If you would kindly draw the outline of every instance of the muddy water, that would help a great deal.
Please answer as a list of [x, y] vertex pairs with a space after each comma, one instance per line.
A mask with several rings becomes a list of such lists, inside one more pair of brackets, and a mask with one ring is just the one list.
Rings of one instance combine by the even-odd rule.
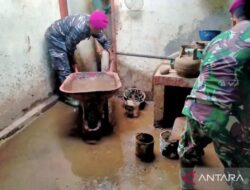
[[116, 89], [117, 85], [116, 82], [113, 77], [108, 76], [106, 75], [101, 76], [103, 77], [97, 78], [86, 78], [74, 80], [72, 82], [69, 86], [69, 90], [72, 91], [97, 91], [95, 90], [102, 91], [106, 91]]
[[[0, 148], [0, 190], [42, 190], [46, 189], [51, 190], [131, 190], [137, 189], [150, 190], [177, 190], [179, 185], [178, 174], [179, 176], [179, 166], [178, 161], [170, 160], [165, 159], [159, 152], [159, 137], [160, 131], [153, 128], [153, 106], [149, 105], [141, 113], [140, 117], [136, 119], [132, 119], [126, 118], [121, 102], [113, 99], [113, 113], [112, 117], [116, 124], [114, 134], [108, 137], [102, 138], [98, 144], [94, 145], [90, 145], [83, 142], [74, 132], [77, 110], [61, 103], [57, 103], [54, 107], [45, 113], [31, 125], [14, 138], [4, 144]], [[135, 155], [135, 138], [136, 134], [141, 132], [149, 133], [154, 136], [155, 142], [154, 152], [156, 157], [154, 161], [150, 164], [141, 162]], [[214, 160], [213, 154], [208, 154], [208, 160]]]

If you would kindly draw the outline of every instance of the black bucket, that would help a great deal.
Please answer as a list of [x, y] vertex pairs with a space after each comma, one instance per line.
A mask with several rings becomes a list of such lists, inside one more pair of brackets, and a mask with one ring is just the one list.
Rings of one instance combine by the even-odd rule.
[[154, 154], [154, 139], [152, 135], [145, 133], [138, 133], [136, 137], [136, 156], [141, 159], [141, 160], [145, 162], [149, 162], [153, 161], [155, 157]]

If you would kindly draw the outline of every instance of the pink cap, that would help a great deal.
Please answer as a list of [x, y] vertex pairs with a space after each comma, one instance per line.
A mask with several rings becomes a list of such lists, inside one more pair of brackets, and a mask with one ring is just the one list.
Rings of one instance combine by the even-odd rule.
[[245, 4], [245, 0], [234, 0], [229, 9], [229, 11], [232, 15], [236, 9], [240, 6], [244, 5]]
[[89, 21], [90, 25], [95, 29], [101, 30], [102, 29], [106, 28], [108, 26], [109, 22], [107, 15], [102, 11], [98, 10], [96, 10], [92, 12], [90, 16]]

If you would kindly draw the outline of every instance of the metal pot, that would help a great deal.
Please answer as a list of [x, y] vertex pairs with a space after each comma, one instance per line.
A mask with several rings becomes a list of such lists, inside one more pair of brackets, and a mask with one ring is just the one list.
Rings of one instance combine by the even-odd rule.
[[171, 131], [166, 130], [168, 131], [163, 131], [160, 135], [160, 150], [161, 154], [167, 158], [172, 159], [178, 159], [179, 157], [177, 150], [179, 141], [177, 140], [169, 140], [169, 139], [171, 135]]
[[126, 116], [130, 118], [134, 118], [139, 117], [140, 111], [139, 107], [140, 103], [136, 101], [130, 100], [126, 100], [125, 103], [124, 107], [126, 111]]
[[[175, 59], [174, 68], [176, 70], [177, 74], [183, 77], [190, 78], [197, 77], [199, 73], [200, 61], [200, 60], [197, 56], [197, 49], [192, 46], [187, 45], [183, 45], [181, 48], [179, 56]], [[193, 51], [187, 51], [188, 48]]]

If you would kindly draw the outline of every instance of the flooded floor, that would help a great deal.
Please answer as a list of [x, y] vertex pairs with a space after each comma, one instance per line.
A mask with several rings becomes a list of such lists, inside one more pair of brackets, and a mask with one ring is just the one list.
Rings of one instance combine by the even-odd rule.
[[[59, 102], [55, 105], [24, 130], [13, 138], [9, 140], [0, 147], [0, 189], [5, 190], [108, 190], [179, 190], [179, 165], [178, 161], [165, 159], [159, 152], [159, 135], [161, 130], [153, 128], [153, 105], [148, 104], [138, 119], [130, 119], [125, 117], [121, 101], [114, 99], [112, 101], [113, 109], [113, 117], [116, 124], [114, 132], [111, 136], [104, 137], [95, 145], [86, 144], [81, 138], [72, 135], [72, 131], [76, 126], [75, 122], [78, 110]], [[144, 132], [152, 134], [155, 140], [154, 150], [156, 158], [152, 163], [144, 163], [137, 159], [135, 155], [135, 139], [136, 133]], [[211, 145], [206, 151], [206, 155], [204, 159], [207, 166], [221, 166], [214, 153]], [[208, 185], [199, 188], [203, 190], [213, 188]], [[220, 190], [227, 189], [223, 185]]]

